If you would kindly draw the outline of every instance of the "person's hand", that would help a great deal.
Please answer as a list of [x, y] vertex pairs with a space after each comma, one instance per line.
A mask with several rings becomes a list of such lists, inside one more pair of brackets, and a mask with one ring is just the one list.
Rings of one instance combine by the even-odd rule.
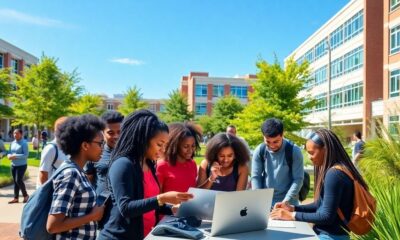
[[100, 221], [102, 218], [104, 213], [105, 207], [104, 205], [100, 206], [96, 206], [98, 205], [94, 206], [91, 212], [90, 213], [92, 221]]
[[193, 198], [193, 194], [185, 192], [181, 192], [171, 191], [169, 192], [163, 193], [159, 195], [159, 200], [160, 200], [162, 204], [167, 203], [174, 204], [172, 205], [179, 204], [182, 202], [185, 202]]
[[215, 180], [217, 177], [221, 175], [221, 171], [220, 169], [221, 167], [219, 163], [218, 162], [214, 162], [212, 165], [210, 170], [211, 174], [210, 176], [211, 180]]
[[287, 201], [283, 201], [285, 202], [278, 202], [274, 205], [274, 209], [278, 209], [281, 208], [291, 212], [295, 211], [294, 210], [294, 206], [289, 204]]
[[179, 209], [180, 205], [181, 204], [176, 204], [171, 207], [171, 212], [172, 210], [173, 215], [176, 215]]
[[17, 157], [13, 154], [8, 154], [7, 156], [9, 160], [15, 160], [16, 158]]
[[276, 208], [278, 209], [273, 209], [271, 213], [270, 214], [270, 218], [276, 220], [285, 220], [292, 221], [296, 220], [292, 217], [292, 212], [289, 211], [282, 208]]

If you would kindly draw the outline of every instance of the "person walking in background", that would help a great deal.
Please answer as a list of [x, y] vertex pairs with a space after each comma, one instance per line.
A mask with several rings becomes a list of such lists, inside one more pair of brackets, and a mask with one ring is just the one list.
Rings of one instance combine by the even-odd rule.
[[360, 131], [356, 131], [353, 135], [353, 140], [355, 140], [356, 141], [352, 152], [352, 160], [353, 164], [357, 167], [358, 166], [358, 162], [361, 158], [361, 156], [363, 152], [365, 143], [362, 139], [362, 134]]
[[247, 164], [250, 158], [248, 150], [244, 143], [241, 140], [234, 136], [226, 133], [219, 133], [210, 139], [206, 147], [206, 153], [205, 155], [206, 159], [201, 162], [198, 175], [197, 186], [200, 188], [224, 191], [229, 191], [246, 190], [249, 171]]
[[8, 202], [9, 204], [18, 203], [19, 201], [19, 191], [21, 190], [23, 197], [23, 203], [27, 202], [29, 197], [27, 193], [25, 184], [24, 183], [24, 175], [27, 169], [27, 159], [29, 155], [28, 145], [27, 141], [23, 137], [23, 132], [20, 128], [16, 128], [13, 133], [15, 140], [11, 143], [9, 152], [7, 156], [10, 161], [11, 159], [11, 167], [12, 175], [14, 182], [14, 198]]
[[3, 135], [0, 135], [0, 161], [1, 159], [1, 158], [7, 154], [7, 150], [6, 150], [3, 138]]
[[165, 155], [165, 159], [157, 162], [157, 176], [160, 184], [161, 192], [175, 191], [186, 192], [191, 187], [196, 187], [197, 167], [196, 163], [193, 159], [195, 152], [200, 150], [201, 135], [201, 131], [199, 127], [192, 123], [174, 123], [169, 125], [169, 138], [166, 146]]
[[42, 149], [42, 151], [47, 144], [48, 136], [48, 134], [46, 130], [45, 130], [44, 129], [41, 133]]
[[48, 232], [55, 235], [55, 239], [62, 239], [79, 240], [83, 239], [92, 240], [96, 239], [97, 223], [102, 218], [104, 211], [104, 206], [96, 206], [96, 194], [92, 186], [84, 173], [83, 168], [87, 161], [97, 161], [101, 158], [102, 147], [104, 142], [102, 132], [104, 128], [104, 124], [98, 117], [89, 114], [76, 117], [68, 117], [56, 130], [56, 134], [57, 142], [63, 152], [71, 157], [64, 163], [74, 166], [66, 169], [59, 173], [53, 181], [54, 191], [46, 227]]
[[[52, 175], [55, 171], [62, 163], [68, 159], [64, 152], [62, 151], [60, 147], [57, 143], [57, 137], [55, 137], [53, 141], [46, 145], [41, 154], [41, 158], [39, 168], [39, 172], [37, 180], [36, 188], [38, 188], [46, 182]], [[54, 125], [54, 129], [56, 132], [60, 125], [66, 121], [67, 117], [60, 117], [55, 121]]]
[[32, 145], [33, 149], [34, 150], [38, 150], [39, 146], [39, 139], [37, 138], [37, 134], [34, 134], [31, 140]]

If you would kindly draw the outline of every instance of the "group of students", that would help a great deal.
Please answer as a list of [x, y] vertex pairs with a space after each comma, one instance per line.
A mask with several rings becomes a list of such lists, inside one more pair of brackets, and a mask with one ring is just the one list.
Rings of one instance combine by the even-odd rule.
[[[154, 114], [147, 110], [139, 110], [125, 117], [114, 111], [105, 113], [101, 119], [92, 115], [86, 115], [65, 118], [56, 127], [57, 147], [69, 158], [65, 161], [76, 166], [65, 170], [53, 179], [54, 193], [47, 223], [48, 232], [56, 235], [56, 239], [143, 239], [157, 223], [162, 215], [169, 215], [175, 213], [181, 202], [190, 200], [194, 196], [186, 191], [191, 187], [196, 187], [224, 191], [246, 190], [248, 185], [250, 152], [243, 139], [228, 133], [218, 133], [207, 142], [205, 158], [198, 168], [193, 158], [196, 152], [200, 149], [201, 129], [193, 123], [175, 123], [168, 126]], [[338, 164], [350, 171], [354, 178], [367, 187], [361, 176], [352, 163], [336, 135], [331, 131], [323, 129], [314, 132], [307, 137], [306, 149], [315, 167], [315, 186], [314, 204], [299, 206], [298, 193], [302, 184], [304, 171], [301, 150], [297, 146], [293, 146], [293, 166], [289, 166], [285, 158], [285, 148], [289, 143], [283, 136], [283, 125], [280, 120], [272, 118], [265, 121], [261, 127], [265, 144], [260, 144], [254, 152], [251, 165], [251, 189], [274, 188], [274, 208], [271, 214], [272, 219], [307, 221], [315, 224], [314, 229], [322, 239], [349, 239], [347, 226], [338, 216], [337, 209], [341, 209], [346, 219], [350, 218], [353, 207], [354, 184], [347, 175], [333, 167]], [[96, 199], [101, 195], [110, 195], [110, 201], [104, 205], [96, 205]], [[101, 219], [101, 230], [97, 224]]]

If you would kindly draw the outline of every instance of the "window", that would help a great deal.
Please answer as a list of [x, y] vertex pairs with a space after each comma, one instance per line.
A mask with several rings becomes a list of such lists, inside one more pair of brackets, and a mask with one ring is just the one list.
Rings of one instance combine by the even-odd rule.
[[345, 41], [346, 41], [352, 38], [361, 32], [362, 32], [363, 28], [363, 11], [361, 10], [350, 19], [348, 20], [344, 23], [344, 27]]
[[13, 73], [18, 74], [18, 60], [14, 59], [11, 60], [11, 65], [12, 71]]
[[400, 51], [400, 25], [398, 25], [390, 30], [390, 54], [394, 54]]
[[3, 60], [4, 58], [2, 53], [0, 53], [0, 68], [3, 68]]
[[344, 73], [347, 73], [355, 70], [363, 66], [363, 47], [361, 46], [344, 55]]
[[363, 102], [363, 83], [361, 82], [353, 84], [352, 84], [343, 88], [345, 89], [343, 90], [344, 94], [344, 106], [348, 106], [360, 104]]
[[326, 39], [324, 39], [318, 43], [315, 47], [315, 60], [316, 60], [323, 56], [327, 53], [326, 46]]
[[339, 59], [334, 60], [331, 64], [331, 78], [333, 79], [342, 75], [343, 71], [343, 62], [342, 57], [337, 58]]
[[207, 85], [195, 85], [195, 93], [196, 97], [207, 97]]
[[323, 111], [327, 109], [327, 99], [326, 95], [327, 95], [325, 92], [324, 94], [320, 94], [316, 96], [315, 97], [316, 101], [317, 99], [317, 104], [315, 108], [315, 109], [318, 113], [318, 111]]
[[330, 46], [331, 50], [339, 46], [343, 43], [343, 27], [342, 25], [339, 27], [334, 31], [330, 34]]
[[313, 49], [310, 50], [306, 53], [304, 57], [305, 59], [306, 60], [310, 63], [314, 61], [314, 56], [313, 52], [314, 53]]
[[337, 89], [337, 90], [332, 91], [331, 96], [331, 107], [332, 109], [337, 108], [341, 108], [342, 106], [342, 94], [341, 89]]
[[321, 84], [327, 80], [327, 66], [324, 66], [320, 68], [315, 71], [315, 84], [317, 85]]
[[400, 121], [399, 116], [389, 116], [389, 133], [392, 135], [399, 135], [399, 125]]
[[247, 86], [231, 86], [231, 95], [235, 96], [239, 98], [247, 98]]
[[196, 103], [195, 106], [195, 111], [196, 115], [206, 115], [207, 111], [207, 103]]
[[213, 97], [219, 97], [224, 96], [224, 86], [222, 85], [214, 85], [213, 88]]
[[390, 11], [392, 11], [397, 8], [400, 4], [400, 0], [390, 0]]
[[389, 97], [396, 97], [400, 95], [399, 81], [400, 79], [400, 69], [398, 69], [390, 72], [390, 76], [389, 93]]
[[107, 110], [114, 110], [114, 105], [112, 104], [107, 104]]

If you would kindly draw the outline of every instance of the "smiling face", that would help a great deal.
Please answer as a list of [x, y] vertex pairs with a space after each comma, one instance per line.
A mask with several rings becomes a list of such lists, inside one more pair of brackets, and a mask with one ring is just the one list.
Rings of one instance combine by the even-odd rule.
[[22, 134], [17, 128], [16, 131], [15, 129], [13, 133], [14, 139], [18, 141], [22, 139]]
[[195, 141], [194, 137], [186, 137], [179, 143], [178, 152], [178, 161], [184, 161], [189, 160], [192, 158], [196, 148]]
[[103, 132], [105, 141], [108, 146], [113, 149], [114, 148], [119, 137], [121, 132], [121, 123], [108, 123], [107, 122], [106, 127]]
[[264, 136], [264, 141], [268, 148], [274, 152], [278, 152], [281, 147], [283, 142], [283, 135], [278, 135], [274, 137], [268, 137]]
[[308, 153], [310, 159], [315, 166], [322, 166], [323, 162], [324, 162], [325, 148], [318, 145], [311, 140], [308, 140], [306, 143], [306, 150]]
[[218, 162], [221, 166], [222, 167], [226, 168], [231, 167], [235, 158], [235, 154], [233, 148], [229, 146], [221, 149], [218, 153]]
[[163, 154], [165, 147], [166, 142], [167, 144], [168, 138], [168, 132], [159, 132], [150, 140], [149, 145], [145, 153], [145, 157], [146, 159], [155, 160], [159, 159]]

